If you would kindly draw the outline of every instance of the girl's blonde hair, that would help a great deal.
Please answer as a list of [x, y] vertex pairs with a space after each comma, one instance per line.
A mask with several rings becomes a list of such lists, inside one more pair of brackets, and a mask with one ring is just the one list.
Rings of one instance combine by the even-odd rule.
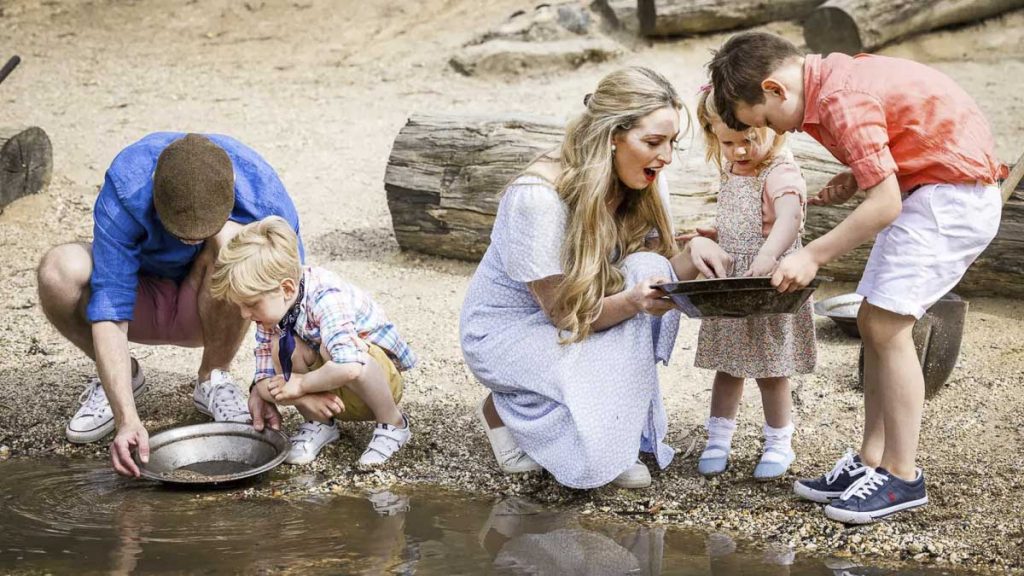
[[244, 226], [220, 251], [214, 267], [210, 290], [213, 297], [237, 303], [252, 299], [280, 287], [283, 281], [289, 278], [298, 283], [301, 276], [301, 264], [299, 256], [297, 235], [289, 224], [280, 216], [271, 216]]
[[[646, 238], [653, 227], [660, 239], [655, 251], [668, 258], [676, 254], [677, 248], [656, 181], [639, 191], [628, 191], [618, 178], [613, 165], [613, 137], [634, 127], [644, 117], [663, 108], [683, 109], [683, 104], [675, 90], [663, 76], [645, 67], [629, 67], [608, 74], [599, 83], [595, 92], [585, 99], [586, 110], [568, 124], [559, 155], [560, 173], [554, 186], [567, 208], [566, 234], [561, 255], [564, 277], [556, 290], [553, 316], [560, 332], [568, 332], [560, 340], [563, 344], [583, 340], [592, 332], [591, 326], [601, 313], [603, 297], [623, 291], [626, 283], [620, 265], [625, 256], [645, 249]], [[606, 200], [614, 194], [622, 193], [624, 198], [615, 215], [609, 213]]]
[[[700, 92], [696, 109], [696, 116], [705, 140], [705, 151], [706, 161], [715, 163], [720, 172], [724, 172], [723, 157], [720, 143], [712, 125], [716, 122], [724, 122], [715, 108], [713, 90], [708, 86], [704, 86]], [[775, 135], [770, 152], [756, 168], [759, 170], [765, 166], [781, 152], [785, 146], [786, 140], [786, 135]], [[747, 130], [751, 140], [759, 144], [764, 142], [773, 135], [767, 127], [754, 128], [752, 127]]]

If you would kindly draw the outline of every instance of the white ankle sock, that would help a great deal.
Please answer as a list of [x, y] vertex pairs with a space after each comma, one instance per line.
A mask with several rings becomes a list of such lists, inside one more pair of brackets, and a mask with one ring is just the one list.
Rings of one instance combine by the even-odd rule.
[[721, 417], [710, 416], [706, 422], [706, 427], [708, 434], [708, 446], [716, 446], [723, 447], [727, 450], [731, 449], [731, 441], [737, 425], [735, 420]]
[[793, 454], [792, 443], [792, 438], [795, 426], [791, 423], [784, 427], [779, 428], [775, 428], [765, 423], [763, 429], [765, 439], [764, 450], [761, 461], [777, 461], [781, 462], [784, 458], [780, 454]]

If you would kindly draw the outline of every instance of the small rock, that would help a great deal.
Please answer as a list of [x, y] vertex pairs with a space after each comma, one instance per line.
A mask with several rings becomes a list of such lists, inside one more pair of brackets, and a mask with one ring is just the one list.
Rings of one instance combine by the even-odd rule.
[[11, 451], [9, 447], [5, 445], [0, 446], [0, 461], [6, 460], [10, 457]]

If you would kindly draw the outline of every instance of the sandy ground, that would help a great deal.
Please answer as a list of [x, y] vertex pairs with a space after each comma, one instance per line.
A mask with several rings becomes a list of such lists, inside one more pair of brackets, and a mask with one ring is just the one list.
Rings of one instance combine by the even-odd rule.
[[[1020, 471], [1024, 466], [1024, 405], [1018, 388], [1024, 374], [1023, 305], [1015, 299], [973, 299], [960, 363], [945, 391], [927, 404], [920, 462], [928, 472], [931, 504], [926, 510], [870, 527], [849, 529], [825, 520], [817, 507], [792, 498], [788, 480], [758, 485], [749, 476], [759, 454], [761, 415], [755, 386], [746, 391], [731, 472], [709, 482], [695, 472], [712, 375], [691, 367], [698, 322], [684, 322], [673, 361], [661, 374], [671, 428], [669, 440], [681, 453], [648, 490], [629, 492], [607, 488], [584, 493], [561, 488], [546, 475], [512, 479], [499, 475], [469, 407], [484, 394], [460, 359], [456, 320], [473, 264], [400, 253], [391, 231], [382, 180], [391, 143], [409, 114], [419, 111], [526, 112], [566, 117], [579, 110], [582, 97], [607, 72], [622, 64], [643, 64], [664, 72], [688, 98], [702, 82], [702, 65], [725, 35], [654, 43], [634, 42], [620, 61], [584, 67], [572, 73], [536, 71], [520, 78], [470, 79], [451, 71], [446, 61], [460, 45], [528, 3], [433, 0], [410, 2], [176, 0], [0, 2], [0, 30], [6, 51], [19, 53], [25, 61], [0, 88], [0, 125], [39, 125], [53, 138], [54, 180], [46, 192], [14, 203], [0, 216], [0, 431], [0, 441], [14, 457], [54, 453], [104, 457], [105, 444], [81, 448], [66, 444], [62, 429], [93, 366], [48, 326], [37, 304], [34, 266], [49, 245], [91, 238], [90, 210], [107, 165], [119, 149], [150, 131], [172, 130], [228, 133], [251, 145], [276, 167], [298, 206], [311, 261], [336, 271], [372, 292], [423, 359], [408, 380], [407, 403], [417, 435], [390, 470], [361, 476], [349, 468], [368, 438], [368, 426], [348, 426], [341, 442], [329, 448], [311, 470], [324, 473], [317, 488], [396, 482], [428, 482], [485, 493], [520, 493], [547, 502], [568, 502], [582, 509], [733, 532], [737, 536], [783, 543], [805, 553], [851, 556], [873, 563], [903, 560], [1019, 570], [1024, 562], [1024, 526], [1020, 518]], [[1018, 12], [980, 24], [916, 38], [883, 51], [932, 63], [965, 85], [991, 120], [1002, 160], [1014, 160], [1024, 146], [1024, 36], [1024, 13]], [[860, 437], [861, 399], [855, 388], [857, 343], [819, 319], [819, 371], [795, 382], [797, 423], [795, 475], [818, 475]], [[138, 406], [150, 430], [200, 420], [188, 400], [199, 356], [196, 350], [135, 347], [153, 386]], [[252, 362], [243, 352], [233, 368], [240, 380], [247, 379]], [[800, 42], [799, 27], [783, 22], [768, 27]], [[822, 290], [822, 297], [852, 289], [842, 284]]]

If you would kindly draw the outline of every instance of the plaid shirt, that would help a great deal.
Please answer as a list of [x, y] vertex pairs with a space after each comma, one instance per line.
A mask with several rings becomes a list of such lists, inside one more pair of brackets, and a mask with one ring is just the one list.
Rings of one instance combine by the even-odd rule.
[[[345, 282], [334, 273], [319, 267], [304, 267], [303, 274], [305, 290], [295, 327], [295, 334], [313, 349], [327, 348], [333, 362], [367, 364], [369, 344], [375, 344], [386, 351], [400, 372], [416, 366], [417, 358], [382, 311], [366, 293], [354, 286]], [[271, 343], [282, 334], [277, 325], [269, 328], [257, 322], [255, 357], [255, 381], [274, 376], [276, 373]]]
[[839, 161], [850, 167], [861, 190], [871, 188], [892, 174], [896, 175], [901, 191], [905, 193], [923, 184], [980, 182], [992, 183], [1006, 175], [1006, 168], [995, 158], [993, 138], [987, 121], [973, 99], [948, 76], [930, 67], [905, 59], [863, 54], [852, 57], [844, 54], [832, 54], [826, 57], [810, 54], [805, 57], [804, 82], [805, 109], [802, 129], [825, 146]]

